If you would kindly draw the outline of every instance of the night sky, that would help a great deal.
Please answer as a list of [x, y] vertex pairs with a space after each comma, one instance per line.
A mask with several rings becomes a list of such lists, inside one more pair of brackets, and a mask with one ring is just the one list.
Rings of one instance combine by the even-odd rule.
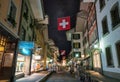
[[54, 40], [54, 41], [56, 45], [59, 49], [60, 50], [66, 50], [66, 55], [68, 55], [71, 49], [71, 42], [68, 42], [66, 36], [66, 31], [58, 31], [57, 28], [57, 18], [63, 17], [70, 16], [71, 20], [70, 19], [71, 23], [71, 28], [75, 28], [76, 24], [76, 15], [79, 9], [80, 0], [43, 0], [44, 4], [45, 13], [49, 16], [49, 21], [48, 30], [49, 38]]

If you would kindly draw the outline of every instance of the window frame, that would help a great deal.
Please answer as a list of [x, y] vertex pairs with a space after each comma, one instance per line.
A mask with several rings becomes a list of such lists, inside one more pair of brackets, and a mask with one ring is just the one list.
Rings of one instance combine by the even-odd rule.
[[77, 40], [81, 39], [80, 38], [80, 34], [72, 34], [72, 39]]
[[[106, 3], [105, 3], [105, 0], [104, 0], [104, 3], [103, 3], [103, 0], [99, 0], [99, 7], [101, 12], [105, 6]], [[101, 3], [102, 3], [102, 4]], [[101, 6], [102, 5], [102, 6]]]
[[[101, 22], [102, 24], [102, 34], [103, 36], [109, 33], [109, 30], [107, 17], [106, 15], [102, 20]], [[104, 26], [103, 23], [104, 21], [105, 23], [106, 20], [106, 24], [104, 23]]]
[[[114, 62], [113, 57], [112, 48], [110, 44], [109, 46], [105, 47], [105, 49], [106, 61], [107, 67], [114, 67]], [[111, 49], [108, 51], [111, 51], [107, 53], [106, 50], [107, 48]], [[110, 60], [111, 58], [112, 62]], [[111, 65], [110, 66], [110, 64], [111, 64]]]
[[[111, 26], [112, 26], [112, 28], [114, 30], [118, 24], [120, 24], [120, 14], [119, 13], [120, 11], [119, 11], [119, 3], [117, 2], [112, 7], [110, 11], [110, 17], [111, 17]], [[117, 8], [116, 12], [118, 12], [116, 13], [118, 16], [115, 15], [115, 13], [112, 12], [115, 11], [115, 9]], [[114, 19], [117, 19], [117, 20], [113, 20], [113, 17], [114, 17]], [[113, 13], [113, 14], [112, 13]], [[113, 16], [112, 15], [113, 15]], [[115, 16], [116, 16], [116, 17]]]
[[[119, 68], [120, 66], [120, 57], [119, 55], [120, 53], [120, 51], [118, 50], [117, 51], [117, 46], [116, 45], [119, 44], [120, 44], [120, 40], [118, 40], [115, 44], [115, 46], [117, 59], [118, 65]], [[119, 51], [119, 54], [118, 53], [118, 51]], [[118, 57], [119, 56], [119, 58]]]
[[16, 26], [16, 22], [15, 19], [16, 21], [17, 8], [13, 1], [10, 1], [10, 6], [8, 14], [7, 19], [9, 22], [10, 23], [13, 25], [14, 28]]

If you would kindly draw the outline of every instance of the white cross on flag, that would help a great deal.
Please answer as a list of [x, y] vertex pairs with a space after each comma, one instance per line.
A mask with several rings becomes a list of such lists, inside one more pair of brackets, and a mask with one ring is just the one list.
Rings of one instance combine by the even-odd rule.
[[64, 50], [62, 50], [60, 51], [61, 55], [65, 55], [66, 53], [66, 51]]
[[59, 18], [58, 19], [58, 30], [69, 30], [70, 28], [70, 16], [65, 17]]

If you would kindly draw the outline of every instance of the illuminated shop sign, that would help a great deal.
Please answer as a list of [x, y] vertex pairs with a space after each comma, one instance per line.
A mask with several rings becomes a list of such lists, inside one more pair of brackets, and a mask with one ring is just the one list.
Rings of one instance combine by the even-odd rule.
[[32, 50], [31, 49], [23, 48], [21, 49], [19, 49], [19, 53], [23, 55], [28, 56], [32, 55]]
[[34, 58], [36, 60], [40, 60], [41, 58], [41, 56], [39, 55], [35, 55]]
[[19, 49], [25, 48], [29, 49], [33, 49], [34, 47], [34, 42], [21, 41], [19, 41]]

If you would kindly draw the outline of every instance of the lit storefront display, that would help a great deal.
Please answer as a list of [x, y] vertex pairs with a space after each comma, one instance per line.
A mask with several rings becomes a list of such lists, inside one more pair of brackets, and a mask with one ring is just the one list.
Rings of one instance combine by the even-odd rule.
[[41, 56], [39, 55], [33, 55], [32, 60], [31, 68], [31, 72], [33, 72], [41, 70], [42, 68], [43, 63], [41, 61]]
[[24, 56], [20, 54], [18, 54], [17, 63], [16, 67], [16, 71], [17, 73], [22, 72], [24, 73], [25, 69], [24, 70], [25, 66], [24, 63], [25, 65], [25, 56]]
[[18, 50], [19, 53], [17, 59], [16, 71], [16, 75], [20, 74], [23, 75], [21, 74], [28, 75], [31, 73], [30, 69], [31, 69], [30, 65], [31, 67], [31, 62], [32, 60], [31, 59], [34, 46], [34, 43], [32, 42], [23, 41], [19, 41], [18, 48], [19, 52]]

